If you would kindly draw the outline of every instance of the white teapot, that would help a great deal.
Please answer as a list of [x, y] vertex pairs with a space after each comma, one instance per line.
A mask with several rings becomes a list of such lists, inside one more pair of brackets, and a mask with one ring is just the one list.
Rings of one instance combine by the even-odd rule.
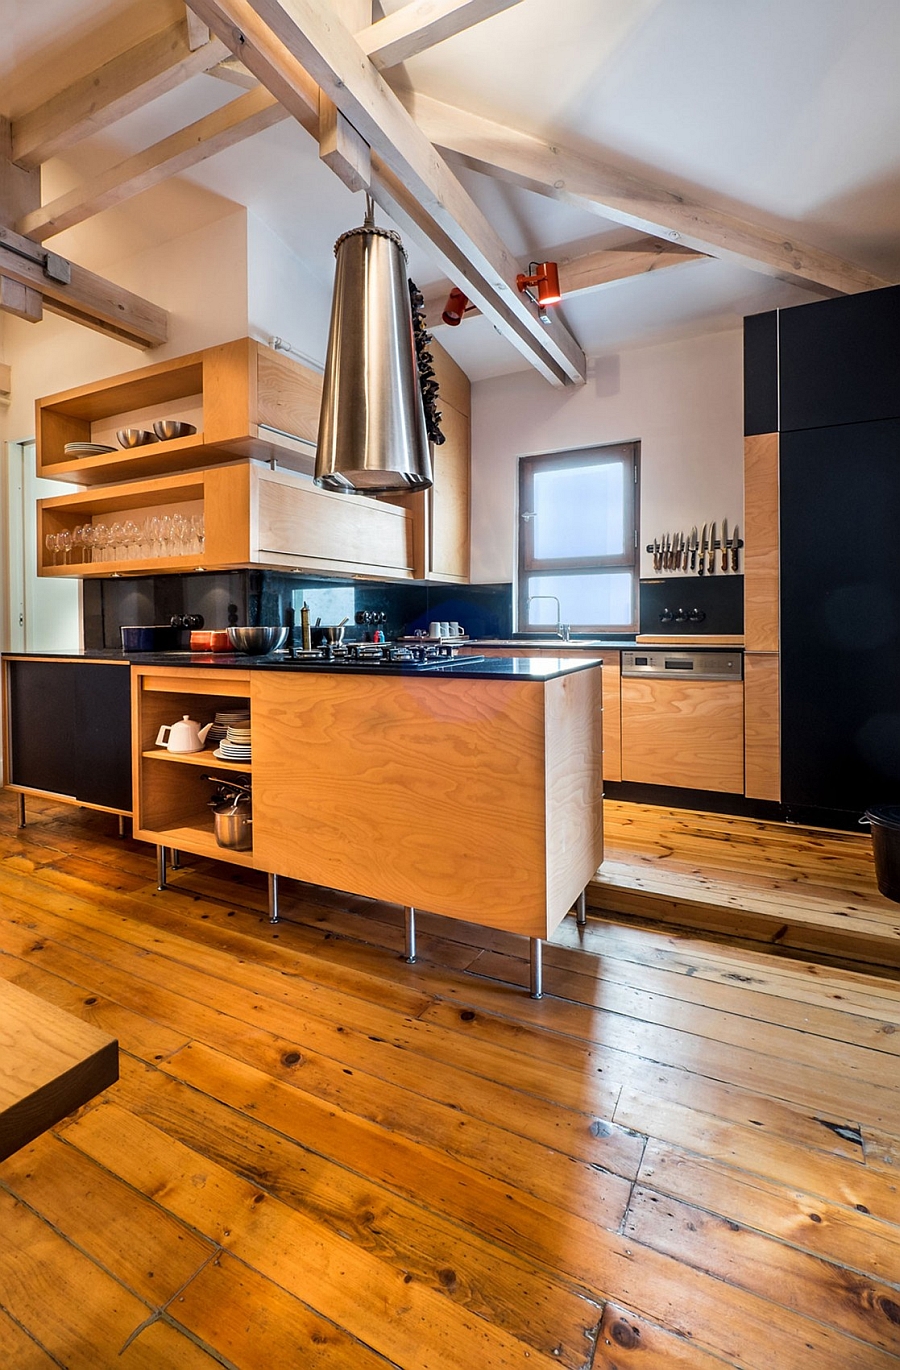
[[171, 725], [162, 725], [156, 739], [156, 746], [164, 746], [172, 752], [185, 753], [196, 752], [204, 749], [206, 737], [212, 724], [208, 724], [201, 729], [199, 724], [185, 715], [182, 720]]

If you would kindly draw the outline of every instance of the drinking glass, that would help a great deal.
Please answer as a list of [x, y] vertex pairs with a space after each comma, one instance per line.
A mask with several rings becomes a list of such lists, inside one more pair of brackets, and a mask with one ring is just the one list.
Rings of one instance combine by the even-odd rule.
[[204, 514], [200, 512], [191, 515], [191, 527], [196, 544], [196, 550], [198, 554], [202, 554], [204, 545], [205, 533], [205, 527]]
[[107, 552], [109, 540], [109, 527], [103, 523], [99, 523], [94, 526], [94, 545], [98, 552], [97, 561], [106, 561], [108, 558]]
[[64, 552], [64, 565], [68, 565], [71, 550], [73, 544], [72, 533], [68, 530], [62, 530], [57, 536], [58, 547]]
[[179, 513], [172, 517], [172, 521], [173, 551], [174, 555], [184, 555], [188, 549], [185, 545], [190, 526], [184, 516]]
[[150, 557], [158, 557], [160, 554], [160, 521], [158, 517], [154, 516], [149, 519], [148, 527], [150, 544]]
[[53, 557], [53, 565], [57, 565], [57, 554], [60, 549], [57, 535], [53, 533], [48, 533], [45, 537], [45, 545], [48, 551], [52, 553]]
[[159, 527], [161, 550], [161, 554], [163, 557], [171, 555], [172, 521], [169, 515], [162, 515], [159, 520]]
[[140, 537], [140, 531], [135, 521], [128, 519], [123, 525], [123, 531], [125, 546], [125, 554], [128, 559], [134, 559], [138, 554], [138, 544]]
[[109, 546], [111, 550], [112, 558], [115, 561], [123, 559], [125, 555], [125, 537], [123, 525], [117, 522], [112, 525], [109, 535]]

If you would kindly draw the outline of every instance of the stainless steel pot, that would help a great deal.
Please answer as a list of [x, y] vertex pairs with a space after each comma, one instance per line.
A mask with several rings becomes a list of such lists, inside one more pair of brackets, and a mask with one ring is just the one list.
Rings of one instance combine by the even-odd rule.
[[215, 833], [216, 841], [220, 846], [234, 850], [245, 851], [252, 849], [252, 825], [251, 808], [249, 802], [240, 801], [233, 806], [214, 812]]

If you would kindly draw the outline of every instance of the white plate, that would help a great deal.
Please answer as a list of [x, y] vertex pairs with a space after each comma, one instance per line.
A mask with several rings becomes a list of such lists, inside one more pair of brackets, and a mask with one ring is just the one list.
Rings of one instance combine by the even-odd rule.
[[64, 452], [67, 454], [78, 454], [82, 455], [99, 454], [104, 454], [118, 450], [112, 446], [83, 442], [71, 442], [64, 445]]
[[225, 760], [234, 761], [248, 761], [251, 759], [249, 753], [245, 757], [244, 755], [238, 756], [229, 755], [225, 753], [220, 749], [216, 749], [213, 753], [214, 757]]

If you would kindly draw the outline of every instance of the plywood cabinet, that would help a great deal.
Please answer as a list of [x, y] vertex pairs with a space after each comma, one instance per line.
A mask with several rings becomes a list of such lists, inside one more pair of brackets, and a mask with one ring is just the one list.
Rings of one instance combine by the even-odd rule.
[[[38, 571], [40, 575], [94, 577], [261, 566], [406, 579], [415, 576], [415, 516], [407, 509], [359, 496], [332, 493], [315, 487], [308, 478], [246, 462], [190, 473], [93, 489], [38, 501]], [[47, 537], [85, 525], [107, 528], [135, 525], [129, 541], [89, 549], [76, 545], [62, 553], [47, 546]], [[169, 540], [151, 541], [145, 525], [152, 519], [169, 519]], [[187, 525], [186, 542], [175, 539], [172, 521], [179, 517]], [[202, 536], [190, 531], [192, 517], [202, 518]]]
[[[40, 399], [36, 403], [37, 475], [87, 486], [168, 474], [251, 457], [309, 473], [313, 468], [322, 382], [318, 373], [249, 338], [244, 338]], [[133, 426], [151, 431], [154, 419], [173, 418], [195, 425], [196, 434], [128, 449], [118, 447], [116, 429]], [[66, 443], [90, 442], [113, 447], [111, 452], [74, 456], [65, 452]]]
[[741, 794], [744, 788], [744, 726], [743, 681], [688, 681], [648, 677], [643, 679], [623, 678], [621, 685], [622, 715], [622, 779], [626, 781]]

